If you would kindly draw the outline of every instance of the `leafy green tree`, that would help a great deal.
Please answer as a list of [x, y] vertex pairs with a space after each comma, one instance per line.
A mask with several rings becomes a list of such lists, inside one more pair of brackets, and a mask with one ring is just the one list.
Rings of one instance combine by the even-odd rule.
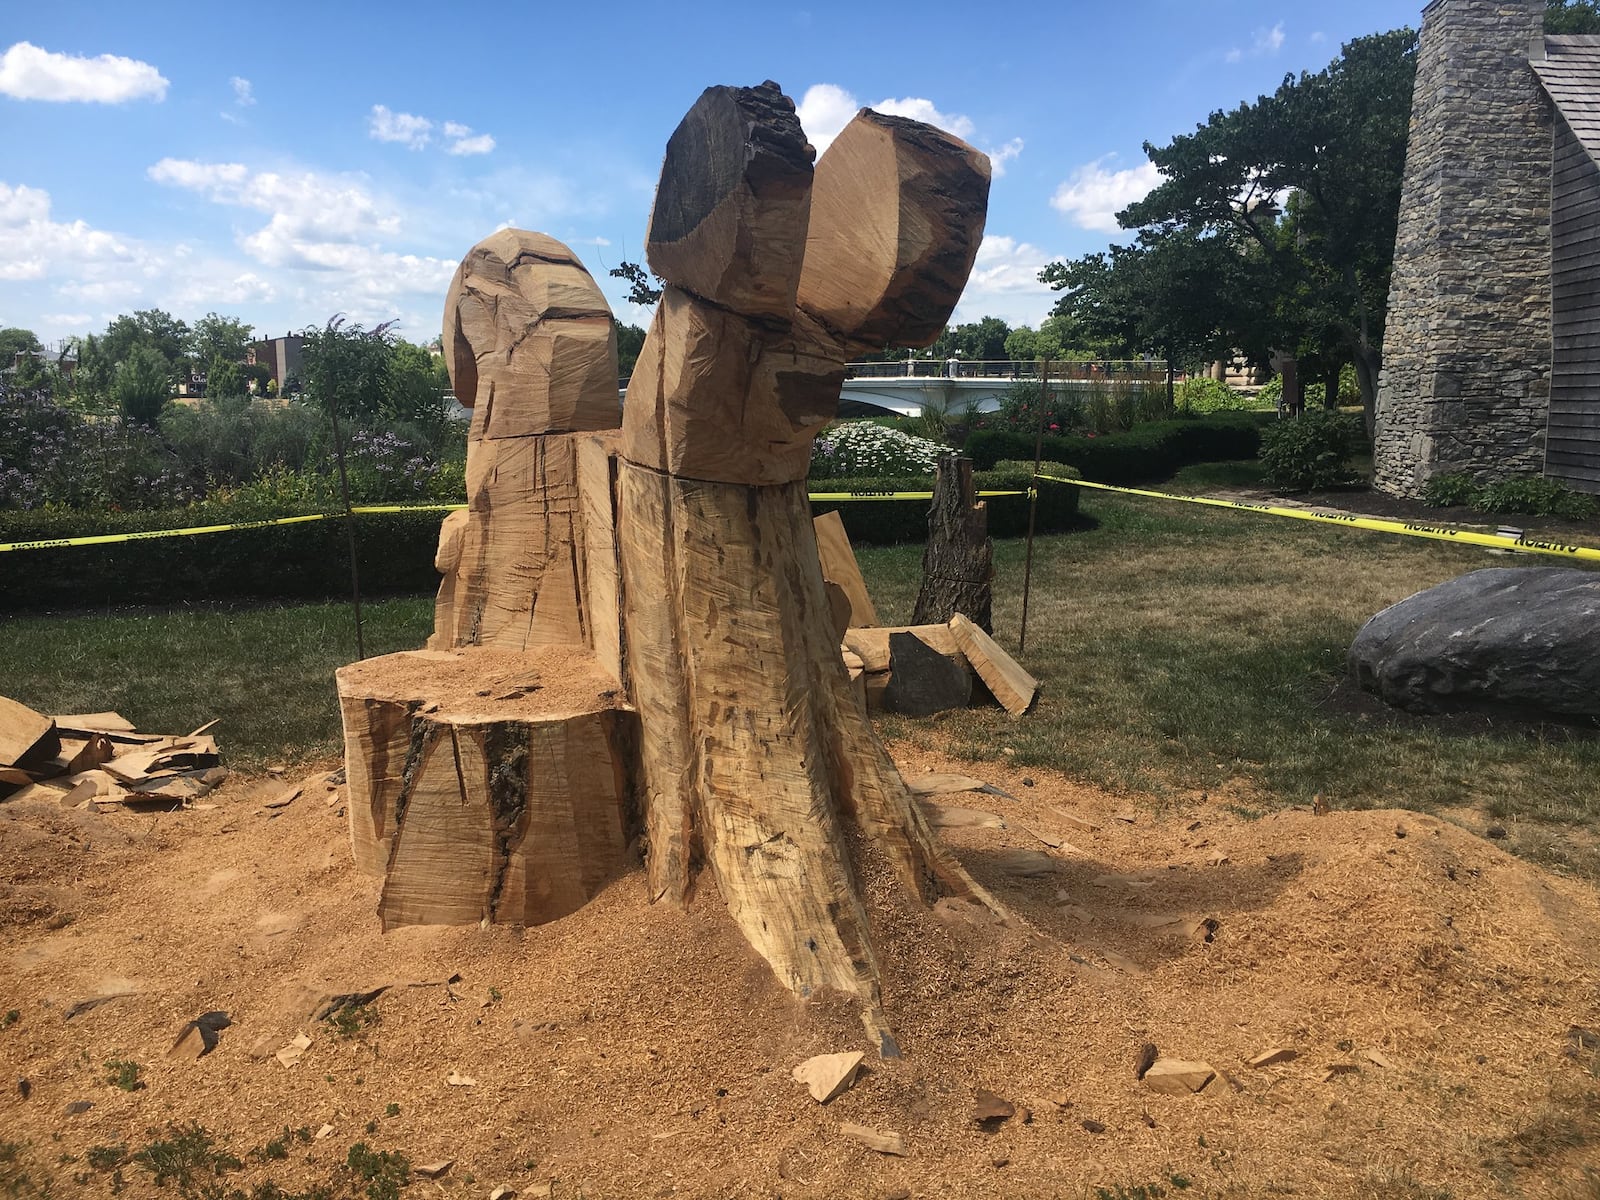
[[113, 385], [113, 396], [125, 420], [154, 428], [161, 410], [173, 393], [171, 366], [158, 350], [146, 345], [135, 345], [124, 360], [117, 365]]
[[0, 328], [0, 369], [8, 368], [13, 365], [17, 354], [22, 351], [38, 352], [42, 350], [41, 344], [32, 331], [16, 327]]
[[331, 414], [347, 418], [383, 416], [388, 405], [391, 382], [392, 334], [393, 321], [381, 324], [368, 331], [360, 323], [347, 323], [342, 314], [332, 317], [324, 328], [310, 327], [303, 331], [302, 366], [299, 380], [312, 403]]
[[190, 333], [186, 323], [161, 310], [138, 310], [131, 315], [120, 315], [111, 322], [101, 340], [101, 347], [112, 365], [120, 365], [130, 358], [135, 348], [144, 347], [157, 353], [166, 361], [170, 373], [187, 372], [190, 364]]
[[1600, 4], [1593, 0], [1548, 0], [1544, 21], [1544, 28], [1547, 33], [1564, 34], [1587, 34], [1600, 33]]
[[1006, 340], [1012, 330], [1000, 317], [984, 316], [979, 321], [946, 328], [932, 348], [935, 359], [944, 359], [956, 354], [969, 361], [993, 361], [1007, 359]]
[[240, 320], [211, 312], [196, 321], [190, 334], [189, 352], [194, 362], [210, 364], [220, 359], [226, 362], [243, 364], [253, 340], [253, 327]]
[[208, 398], [219, 399], [246, 395], [245, 377], [240, 363], [230, 358], [226, 358], [219, 355], [211, 359], [207, 373], [206, 392]]
[[1146, 143], [1146, 152], [1165, 178], [1150, 194], [1118, 215], [1125, 228], [1140, 228], [1147, 244], [1179, 232], [1244, 239], [1263, 268], [1267, 294], [1279, 302], [1280, 347], [1332, 330], [1355, 364], [1369, 423], [1375, 399], [1417, 52], [1415, 32], [1404, 29], [1353, 40], [1342, 48], [1341, 56], [1320, 73], [1286, 77], [1278, 91], [1229, 112], [1215, 112], [1204, 125], [1160, 148]]
[[638, 326], [618, 322], [613, 318], [616, 331], [619, 379], [626, 379], [630, 378], [646, 337], [646, 331]]
[[411, 422], [435, 431], [441, 427], [446, 415], [446, 397], [450, 386], [447, 371], [442, 358], [433, 356], [425, 347], [397, 339], [391, 347], [389, 391], [383, 410], [385, 414], [399, 420]]

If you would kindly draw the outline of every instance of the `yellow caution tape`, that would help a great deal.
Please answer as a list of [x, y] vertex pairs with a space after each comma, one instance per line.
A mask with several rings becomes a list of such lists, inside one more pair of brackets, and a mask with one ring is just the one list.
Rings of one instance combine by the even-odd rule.
[[0, 551], [27, 550], [73, 546], [109, 544], [161, 538], [209, 534], [237, 530], [296, 524], [327, 519], [328, 514], [310, 514], [300, 516], [207, 526], [190, 527], [178, 529], [149, 531], [6, 543], [0, 543]]
[[[76, 546], [113, 544], [161, 538], [200, 535], [287, 525], [338, 518], [343, 514], [328, 513], [205, 526], [5, 543], [0, 543], [0, 552], [32, 550]], [[932, 492], [840, 492], [809, 494], [809, 499], [815, 501], [891, 500], [931, 500]], [[357, 515], [460, 510], [467, 508], [467, 504], [352, 506], [351, 512]], [[1013, 496], [1029, 494], [1021, 491], [978, 491], [978, 497]]]
[[1450, 528], [1446, 526], [1397, 521], [1346, 514], [1316, 512], [1300, 509], [1189, 496], [1061, 478], [1040, 474], [1037, 479], [1091, 489], [1251, 512], [1434, 540], [1447, 541], [1507, 550], [1595, 561], [1600, 561], [1600, 549]]

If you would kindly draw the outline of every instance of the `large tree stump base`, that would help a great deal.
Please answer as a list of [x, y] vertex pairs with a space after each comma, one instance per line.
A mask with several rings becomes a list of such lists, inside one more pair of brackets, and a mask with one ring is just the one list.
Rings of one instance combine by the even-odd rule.
[[336, 672], [346, 744], [350, 833], [357, 868], [385, 879], [378, 910], [385, 930], [410, 924], [543, 923], [574, 912], [623, 868], [634, 819], [629, 767], [636, 742], [636, 716], [621, 698], [617, 683], [583, 650], [553, 647], [511, 652], [470, 646], [459, 650], [403, 652], [354, 663]]

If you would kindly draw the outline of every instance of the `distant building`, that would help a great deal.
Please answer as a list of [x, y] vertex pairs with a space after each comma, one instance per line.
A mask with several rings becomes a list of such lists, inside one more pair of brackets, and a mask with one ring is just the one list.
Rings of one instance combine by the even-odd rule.
[[1542, 474], [1579, 490], [1600, 493], [1600, 272], [1600, 45], [1600, 36], [1543, 36], [1546, 0], [1432, 0], [1423, 16], [1376, 418], [1374, 483], [1383, 491], [1415, 498], [1435, 475], [1464, 471], [1483, 484], [1519, 474]]
[[268, 370], [276, 392], [282, 396], [287, 379], [292, 377], [298, 381], [302, 375], [303, 351], [304, 336], [289, 333], [284, 336], [253, 343], [247, 352], [246, 365], [264, 365]]

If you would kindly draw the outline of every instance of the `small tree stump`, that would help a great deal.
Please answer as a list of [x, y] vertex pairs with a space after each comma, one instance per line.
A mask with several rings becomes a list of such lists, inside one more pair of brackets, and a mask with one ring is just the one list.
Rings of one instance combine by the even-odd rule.
[[987, 505], [975, 497], [972, 459], [943, 454], [938, 460], [934, 492], [929, 513], [929, 534], [923, 561], [923, 578], [912, 620], [913, 624], [946, 623], [959, 612], [986, 632], [992, 632], [992, 543], [987, 533]]
[[556, 647], [514, 652], [475, 647], [454, 651], [402, 652], [351, 664], [336, 672], [346, 740], [351, 841], [358, 869], [385, 878], [378, 910], [385, 930], [409, 924], [544, 923], [577, 910], [623, 867], [628, 834], [634, 822], [627, 778], [636, 740], [634, 714], [621, 703], [615, 681], [583, 651]]

